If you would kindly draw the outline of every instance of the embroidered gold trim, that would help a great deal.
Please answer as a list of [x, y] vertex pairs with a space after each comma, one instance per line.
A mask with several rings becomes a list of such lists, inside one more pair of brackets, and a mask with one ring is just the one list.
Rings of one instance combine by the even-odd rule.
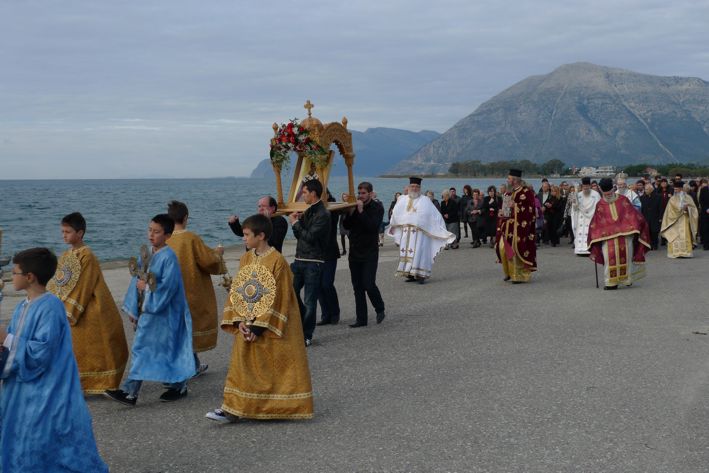
[[86, 377], [90, 377], [109, 376], [124, 371], [125, 367], [125, 363], [122, 367], [117, 368], [113, 370], [94, 372], [79, 372], [80, 378]]
[[72, 305], [76, 307], [79, 312], [82, 313], [84, 312], [85, 308], [75, 300], [71, 298], [67, 297], [63, 300], [63, 301]]
[[259, 399], [282, 400], [303, 399], [312, 398], [312, 392], [289, 394], [275, 394], [253, 393], [245, 392], [240, 390], [236, 388], [225, 387], [223, 392], [237, 395], [241, 397], [252, 399]]
[[245, 418], [261, 419], [265, 420], [272, 419], [293, 419], [295, 420], [310, 419], [314, 418], [312, 413], [308, 414], [247, 414], [240, 411], [228, 408], [226, 405], [222, 405], [221, 409], [235, 416]]
[[212, 330], [202, 331], [193, 331], [193, 336], [203, 336], [210, 335], [216, 333], [217, 333], [217, 329], [210, 329]]

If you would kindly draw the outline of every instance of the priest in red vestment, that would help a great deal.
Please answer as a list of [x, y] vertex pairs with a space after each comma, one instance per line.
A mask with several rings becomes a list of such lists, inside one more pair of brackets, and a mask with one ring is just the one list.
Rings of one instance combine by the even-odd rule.
[[643, 216], [625, 196], [614, 193], [612, 179], [604, 178], [598, 183], [604, 197], [598, 203], [589, 227], [588, 242], [590, 257], [595, 263], [604, 265], [604, 289], [609, 290], [617, 289], [619, 284], [629, 286], [636, 280], [640, 279], [645, 276], [644, 265], [646, 251], [651, 248], [648, 225]]
[[509, 191], [504, 194], [502, 207], [499, 212], [496, 236], [496, 253], [498, 260], [503, 266], [504, 280], [515, 283], [528, 282], [531, 278], [531, 273], [536, 271], [535, 212], [535, 193], [522, 183], [521, 170], [511, 169], [507, 181]]

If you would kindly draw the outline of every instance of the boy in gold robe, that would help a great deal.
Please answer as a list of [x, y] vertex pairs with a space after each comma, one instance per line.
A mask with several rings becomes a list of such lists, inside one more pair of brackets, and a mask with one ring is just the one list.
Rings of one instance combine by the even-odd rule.
[[680, 180], [674, 180], [674, 193], [668, 202], [663, 215], [660, 235], [667, 240], [667, 256], [670, 258], [689, 258], [693, 257], [693, 249], [696, 242], [696, 238], [698, 227], [699, 212], [691, 196], [683, 190], [684, 182]]
[[73, 350], [78, 366], [82, 390], [87, 394], [101, 394], [107, 390], [117, 389], [120, 384], [128, 358], [128, 350], [122, 320], [118, 308], [103, 277], [98, 260], [83, 240], [86, 229], [86, 221], [80, 213], [76, 212], [64, 217], [61, 222], [61, 229], [64, 242], [71, 246], [59, 259], [57, 270], [54, 276], [47, 285], [48, 290], [58, 296], [64, 304], [71, 331]]
[[232, 422], [240, 418], [263, 419], [311, 419], [313, 414], [312, 388], [298, 305], [292, 282], [293, 278], [290, 268], [284, 257], [267, 243], [272, 229], [269, 218], [262, 215], [253, 215], [243, 222], [244, 239], [249, 250], [240, 260], [240, 269], [234, 280], [225, 307], [221, 328], [227, 332], [236, 335], [226, 380], [222, 407], [206, 414], [206, 418], [220, 422]]
[[211, 274], [222, 274], [226, 272], [222, 260], [223, 250], [221, 246], [214, 249], [209, 248], [198, 235], [186, 230], [189, 216], [188, 208], [184, 203], [177, 201], [171, 201], [168, 205], [168, 215], [175, 221], [175, 227], [171, 237], [167, 240], [167, 245], [171, 247], [177, 256], [183, 280], [187, 300], [192, 318], [192, 342], [194, 353], [196, 377], [207, 370], [208, 365], [200, 362], [197, 353], [211, 350], [216, 347], [217, 341], [218, 309]]

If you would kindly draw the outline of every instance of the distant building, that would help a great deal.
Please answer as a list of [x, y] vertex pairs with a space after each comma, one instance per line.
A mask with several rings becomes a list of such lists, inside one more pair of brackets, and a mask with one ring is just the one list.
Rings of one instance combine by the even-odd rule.
[[601, 166], [597, 168], [588, 166], [589, 167], [582, 167], [579, 171], [579, 176], [582, 177], [600, 178], [601, 177], [610, 177], [614, 176], [616, 172], [616, 168], [613, 166]]

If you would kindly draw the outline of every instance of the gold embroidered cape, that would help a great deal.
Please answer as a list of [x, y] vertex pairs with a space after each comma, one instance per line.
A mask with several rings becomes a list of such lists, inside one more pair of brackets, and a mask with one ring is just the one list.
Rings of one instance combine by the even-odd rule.
[[192, 318], [192, 342], [194, 352], [201, 352], [210, 350], [216, 347], [217, 341], [218, 310], [214, 288], [210, 274], [220, 274], [221, 259], [217, 253], [206, 245], [200, 237], [190, 231], [175, 231], [167, 242], [177, 256], [182, 274], [185, 291]]
[[57, 270], [47, 288], [62, 300], [71, 329], [73, 350], [77, 362], [83, 392], [90, 394], [97, 394], [109, 389], [118, 389], [122, 378], [128, 357], [128, 350], [122, 320], [117, 306], [103, 277], [98, 260], [87, 245], [76, 250], [69, 249], [60, 257]]
[[[684, 194], [682, 201], [680, 195], [674, 194], [670, 199], [663, 215], [661, 227], [661, 236], [667, 240], [667, 253], [669, 258], [686, 257], [693, 257], [693, 246], [696, 240], [696, 236], [698, 228], [699, 212], [693, 200], [690, 195]], [[687, 206], [686, 213], [681, 209], [681, 203]]]
[[[241, 257], [239, 272], [234, 279], [221, 324], [223, 331], [236, 335], [224, 390], [223, 410], [239, 417], [259, 419], [308, 419], [313, 417], [313, 406], [311, 380], [305, 348], [299, 309], [292, 283], [293, 278], [289, 265], [280, 253], [272, 248], [262, 256], [257, 256], [252, 249]], [[263, 333], [253, 342], [246, 342], [238, 329], [238, 323], [264, 328]]]

